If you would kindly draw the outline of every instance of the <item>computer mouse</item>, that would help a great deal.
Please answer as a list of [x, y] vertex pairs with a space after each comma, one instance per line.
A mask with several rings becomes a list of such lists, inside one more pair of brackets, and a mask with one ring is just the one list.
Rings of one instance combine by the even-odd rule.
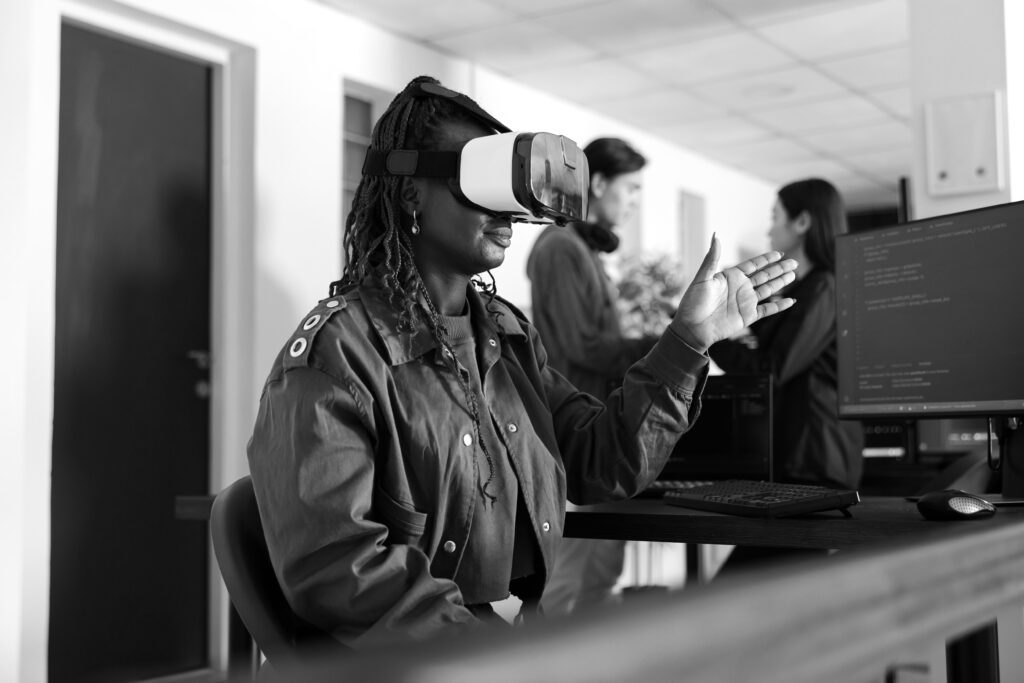
[[922, 516], [930, 520], [963, 520], [988, 518], [995, 514], [996, 508], [992, 503], [979, 496], [956, 489], [947, 489], [925, 493], [920, 496], [917, 502], [917, 507]]

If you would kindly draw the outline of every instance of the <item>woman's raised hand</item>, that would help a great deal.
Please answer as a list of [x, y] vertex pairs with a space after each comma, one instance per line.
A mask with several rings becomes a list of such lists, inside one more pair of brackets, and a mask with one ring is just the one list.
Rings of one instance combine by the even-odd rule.
[[714, 343], [732, 336], [755, 321], [789, 308], [795, 301], [790, 298], [762, 302], [795, 279], [794, 271], [798, 263], [791, 259], [782, 260], [782, 254], [775, 251], [767, 252], [719, 272], [720, 244], [717, 237], [713, 235], [711, 246], [689, 287], [685, 291], [670, 327], [697, 351], [704, 352]]

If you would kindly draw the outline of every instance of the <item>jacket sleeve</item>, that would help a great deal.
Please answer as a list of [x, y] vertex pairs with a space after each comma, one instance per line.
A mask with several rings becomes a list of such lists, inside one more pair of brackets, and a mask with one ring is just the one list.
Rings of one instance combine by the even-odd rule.
[[780, 314], [778, 320], [768, 320], [777, 326], [769, 342], [765, 344], [761, 335], [757, 335], [759, 345], [757, 349], [751, 349], [739, 342], [728, 340], [714, 344], [708, 352], [711, 357], [725, 372], [771, 372], [775, 381], [780, 385], [805, 372], [828, 347], [835, 335], [835, 309], [832, 289], [828, 280], [821, 280], [819, 286], [808, 296], [801, 297], [792, 308]]
[[630, 366], [648, 352], [654, 344], [654, 339], [625, 339], [621, 334], [602, 331], [596, 322], [593, 310], [602, 304], [596, 299], [601, 295], [588, 286], [597, 277], [604, 277], [580, 250], [574, 248], [563, 239], [551, 239], [533, 254], [533, 315], [549, 343], [558, 346], [573, 365], [612, 377], [621, 377]]
[[697, 418], [700, 408], [699, 396], [707, 376], [708, 358], [690, 348], [669, 328], [645, 357], [630, 367], [621, 386], [603, 402], [577, 390], [571, 383], [546, 364], [546, 353], [538, 337], [534, 340], [566, 475], [568, 501], [577, 504], [587, 504], [630, 497], [647, 487], [661, 471], [679, 438]]
[[[428, 556], [420, 549], [389, 534], [383, 515], [404, 514], [402, 506], [374, 488], [374, 447], [377, 436], [368, 416], [366, 396], [355, 379], [340, 380], [314, 368], [303, 367], [286, 370], [267, 383], [247, 455], [272, 562], [288, 601], [298, 615], [353, 647], [411, 638], [426, 638], [441, 631], [480, 622], [463, 606], [462, 595], [454, 582], [430, 576]], [[418, 516], [421, 531], [426, 515], [405, 509], [405, 526], [414, 534]]]

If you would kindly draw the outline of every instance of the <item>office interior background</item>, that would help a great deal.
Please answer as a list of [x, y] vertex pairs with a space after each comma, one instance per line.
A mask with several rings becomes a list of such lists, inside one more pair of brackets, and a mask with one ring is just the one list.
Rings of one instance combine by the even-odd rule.
[[[92, 567], [101, 575], [127, 557], [160, 556], [180, 533], [193, 548], [180, 572], [196, 591], [186, 602], [202, 626], [182, 621], [202, 662], [224, 667], [227, 601], [204, 543], [173, 517], [173, 495], [217, 491], [247, 472], [244, 453], [265, 372], [284, 339], [342, 269], [341, 229], [371, 123], [409, 78], [426, 73], [471, 96], [513, 129], [558, 131], [583, 144], [596, 136], [622, 136], [648, 156], [641, 209], [622, 252], [670, 254], [691, 274], [714, 232], [722, 241], [726, 263], [766, 249], [770, 207], [779, 184], [807, 176], [823, 176], [839, 186], [855, 219], [868, 222], [937, 215], [1024, 198], [1023, 160], [1024, 56], [1019, 55], [1024, 9], [1016, 0], [385, 0], [35, 0], [0, 3], [0, 279], [0, 302], [9, 326], [0, 343], [6, 363], [0, 416], [3, 465], [0, 536], [0, 681], [47, 681], [56, 623], [68, 652], [86, 650], [98, 616], [54, 600], [53, 580]], [[111, 133], [87, 91], [144, 103], [146, 114], [117, 120], [174, 141], [162, 159], [174, 184], [149, 199], [165, 212], [190, 211], [208, 218], [195, 236], [136, 232], [130, 197], [114, 194], [106, 207], [91, 201], [97, 187], [61, 188], [62, 163], [94, 168], [98, 184], [114, 173], [150, 165], [148, 156], [124, 162], [61, 146], [61, 132], [73, 126], [95, 141]], [[109, 404], [89, 407], [93, 415], [113, 415], [111, 447], [75, 452], [76, 432], [61, 432], [61, 419], [80, 411], [72, 380], [109, 386]], [[537, 229], [518, 227], [505, 264], [495, 272], [499, 292], [523, 308], [530, 304], [524, 265]], [[68, 213], [85, 208], [98, 216], [121, 216], [123, 227], [87, 244], [60, 232]], [[74, 316], [85, 316], [95, 347], [71, 349], [61, 335]], [[88, 253], [108, 269], [92, 290], [75, 269]], [[190, 317], [198, 319], [195, 335], [159, 350], [153, 346]], [[158, 500], [166, 520], [148, 526], [136, 516], [138, 500]], [[136, 576], [123, 600], [163, 590]], [[95, 90], [104, 71], [129, 74], [105, 91]], [[121, 381], [133, 374], [150, 383], [141, 394]], [[161, 396], [179, 392], [179, 408], [163, 408]], [[103, 312], [82, 313], [93, 297], [105, 301]], [[92, 542], [77, 520], [107, 540]], [[175, 622], [174, 613], [157, 613], [154, 622]]]

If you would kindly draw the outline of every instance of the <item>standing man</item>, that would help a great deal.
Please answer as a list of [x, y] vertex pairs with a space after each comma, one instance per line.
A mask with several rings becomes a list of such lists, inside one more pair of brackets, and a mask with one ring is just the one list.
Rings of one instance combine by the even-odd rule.
[[[624, 339], [616, 307], [617, 290], [606, 273], [600, 254], [613, 252], [620, 244], [616, 229], [636, 212], [642, 187], [641, 172], [647, 160], [626, 142], [617, 138], [598, 138], [585, 147], [590, 173], [588, 221], [572, 223], [565, 227], [549, 225], [536, 240], [528, 260], [527, 272], [531, 281], [532, 317], [549, 356], [549, 364], [579, 388], [603, 400], [620, 383], [627, 369], [653, 346], [655, 339]], [[546, 614], [565, 614], [581, 607], [608, 602], [623, 567], [625, 541], [563, 538], [555, 565], [542, 601]]]

